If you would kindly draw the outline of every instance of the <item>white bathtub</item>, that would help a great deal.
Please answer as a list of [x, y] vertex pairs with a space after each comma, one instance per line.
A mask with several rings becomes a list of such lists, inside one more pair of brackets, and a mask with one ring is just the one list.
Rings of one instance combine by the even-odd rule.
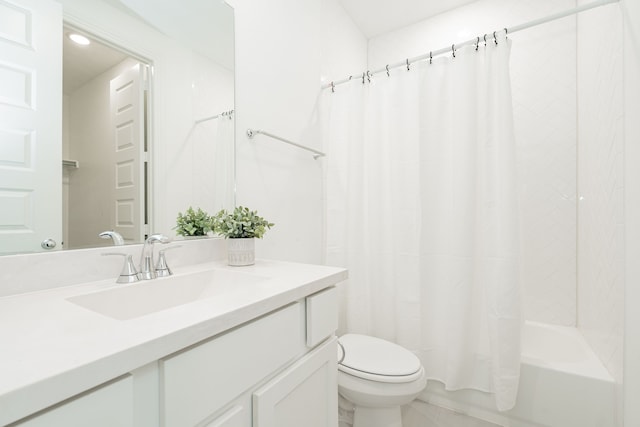
[[446, 391], [441, 383], [429, 380], [426, 390], [418, 399], [503, 426], [515, 427], [614, 427], [614, 382], [610, 375], [577, 329], [532, 322], [526, 322], [523, 332], [522, 343], [523, 348], [520, 383], [516, 405], [510, 412], [498, 413], [494, 408], [493, 399], [489, 394], [472, 390]]

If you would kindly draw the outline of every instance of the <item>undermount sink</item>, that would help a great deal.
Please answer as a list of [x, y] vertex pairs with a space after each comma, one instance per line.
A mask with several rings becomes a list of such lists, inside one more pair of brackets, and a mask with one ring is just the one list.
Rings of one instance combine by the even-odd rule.
[[270, 279], [263, 276], [219, 269], [214, 269], [193, 273], [173, 276], [129, 284], [107, 290], [67, 298], [67, 301], [87, 309], [118, 320], [127, 320], [168, 309], [185, 304], [240, 290], [255, 284]]

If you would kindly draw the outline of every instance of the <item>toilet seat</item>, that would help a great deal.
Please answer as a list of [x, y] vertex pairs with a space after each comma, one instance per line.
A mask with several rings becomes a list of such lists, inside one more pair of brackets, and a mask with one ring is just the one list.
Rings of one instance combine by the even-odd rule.
[[425, 374], [418, 358], [408, 350], [396, 344], [374, 337], [356, 334], [346, 334], [338, 339], [338, 367], [339, 371], [367, 380], [386, 383], [405, 383], [415, 381]]

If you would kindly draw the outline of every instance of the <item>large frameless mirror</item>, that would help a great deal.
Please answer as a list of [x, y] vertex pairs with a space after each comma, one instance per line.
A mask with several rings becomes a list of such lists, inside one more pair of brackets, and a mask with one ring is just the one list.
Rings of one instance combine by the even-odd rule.
[[126, 243], [139, 243], [151, 232], [171, 232], [177, 212], [194, 205], [210, 211], [232, 207], [234, 202], [234, 34], [233, 9], [221, 0], [164, 1], [157, 4], [136, 0], [18, 0], [0, 3], [6, 30], [0, 33], [0, 200], [0, 254], [94, 247], [117, 244], [106, 231], [116, 231]]

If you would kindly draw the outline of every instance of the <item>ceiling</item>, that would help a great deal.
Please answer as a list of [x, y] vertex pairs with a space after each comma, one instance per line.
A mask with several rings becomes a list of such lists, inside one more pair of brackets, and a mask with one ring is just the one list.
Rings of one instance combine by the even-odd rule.
[[363, 33], [367, 39], [423, 20], [436, 15], [476, 1], [475, 0], [359, 0], [339, 0], [343, 7]]
[[123, 61], [128, 56], [121, 52], [113, 49], [98, 42], [89, 36], [92, 42], [89, 46], [80, 46], [71, 41], [66, 35], [72, 32], [77, 32], [65, 27], [63, 31], [63, 93], [70, 94], [83, 85], [97, 76]]
[[223, 0], [154, 1], [144, 0], [106, 0], [112, 3], [118, 2], [132, 14], [164, 34], [203, 55], [230, 70], [234, 70], [234, 10]]
[[[157, 29], [161, 32], [231, 70], [234, 66], [234, 26], [233, 9], [222, 0], [190, 0], [186, 2], [150, 2], [146, 0], [102, 0], [113, 7]], [[128, 55], [103, 44], [86, 34], [93, 42], [88, 46], [79, 46], [68, 39], [67, 34], [74, 30], [63, 28], [63, 92], [68, 95], [89, 81], [126, 59]]]

